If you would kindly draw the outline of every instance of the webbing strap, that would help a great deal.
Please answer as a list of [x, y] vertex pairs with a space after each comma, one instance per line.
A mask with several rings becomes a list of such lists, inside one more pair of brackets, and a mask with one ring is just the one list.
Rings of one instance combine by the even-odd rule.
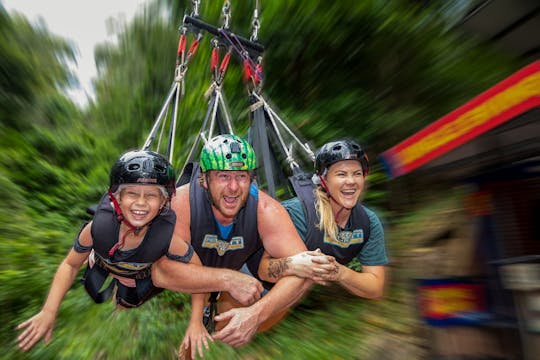
[[98, 304], [102, 303], [108, 300], [111, 296], [115, 287], [117, 280], [113, 278], [108, 286], [104, 290], [100, 291], [107, 278], [109, 274], [107, 271], [97, 266], [92, 267], [88, 266], [81, 280], [84, 285], [85, 289], [94, 302]]
[[176, 184], [176, 188], [186, 184], [190, 182], [193, 172], [195, 164], [196, 163], [190, 162], [189, 163], [185, 165], [179, 178]]
[[[143, 146], [141, 150], [149, 150], [160, 128], [162, 134], [165, 127], [165, 119], [171, 104], [173, 105], [169, 126], [169, 134], [166, 155], [170, 163], [173, 163], [173, 159], [175, 140], [176, 127], [178, 115], [179, 104], [184, 95], [184, 79], [190, 62], [197, 51], [202, 35], [199, 31], [195, 33], [195, 38], [186, 53], [187, 38], [186, 40], [187, 28], [187, 24], [184, 23], [180, 28], [181, 33], [178, 45], [175, 72], [175, 76], [169, 92], [163, 105]], [[160, 145], [158, 142], [157, 148], [159, 152]]]
[[266, 130], [266, 125], [264, 108], [258, 107], [252, 114], [253, 118], [252, 123], [251, 142], [256, 154], [258, 154], [260, 166], [262, 166], [264, 170], [264, 175], [266, 183], [267, 191], [272, 197], [275, 197], [276, 191], [276, 185], [272, 169], [272, 162], [268, 137]]
[[308, 173], [299, 173], [289, 177], [289, 181], [295, 192], [297, 196], [303, 199], [308, 199], [313, 198], [313, 191], [315, 187]]
[[214, 333], [215, 329], [215, 316], [218, 315], [218, 308], [217, 303], [220, 292], [212, 292], [209, 299], [209, 305], [205, 307], [203, 315], [203, 323], [205, 327], [210, 334]]

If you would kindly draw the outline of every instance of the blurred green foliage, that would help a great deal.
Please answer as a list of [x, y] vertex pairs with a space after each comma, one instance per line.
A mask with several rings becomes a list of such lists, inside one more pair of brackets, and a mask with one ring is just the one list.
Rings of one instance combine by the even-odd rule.
[[[189, 295], [166, 293], [136, 311], [114, 312], [111, 304], [95, 306], [77, 282], [68, 294], [61, 309], [51, 345], [40, 344], [27, 355], [15, 350], [16, 324], [35, 313], [41, 305], [57, 265], [68, 250], [81, 224], [88, 219], [85, 208], [97, 201], [106, 188], [109, 165], [122, 152], [142, 145], [173, 80], [178, 28], [184, 13], [190, 13], [191, 1], [155, 1], [124, 28], [118, 25], [118, 45], [102, 44], [94, 50], [99, 72], [95, 85], [95, 100], [85, 109], [78, 108], [62, 91], [76, 82], [66, 65], [74, 59], [73, 45], [21, 17], [9, 14], [0, 6], [0, 198], [0, 303], [2, 359], [173, 359], [189, 315]], [[355, 137], [366, 145], [373, 163], [366, 203], [377, 208], [386, 222], [390, 240], [400, 242], [393, 228], [401, 216], [389, 208], [398, 194], [390, 189], [375, 156], [513, 72], [520, 64], [450, 27], [449, 20], [459, 18], [463, 6], [422, 8], [414, 2], [373, 0], [365, 1], [280, 1], [262, 2], [260, 40], [264, 45], [265, 91], [287, 123], [315, 147], [337, 137]], [[411, 314], [395, 313], [409, 306], [407, 285], [392, 282], [385, 301], [371, 302], [319, 288], [274, 331], [239, 350], [215, 343], [207, 358], [291, 359], [350, 358], [378, 358], [369, 342], [384, 332], [405, 332], [415, 321]], [[204, 39], [187, 75], [185, 97], [182, 102], [174, 165], [182, 165], [207, 109], [203, 94], [210, 84], [209, 61], [210, 53], [209, 38]], [[227, 75], [224, 89], [237, 127], [242, 130], [248, 126], [246, 90], [242, 84], [240, 67], [234, 64]], [[232, 2], [232, 30], [249, 35], [253, 2]], [[202, 1], [201, 16], [209, 23], [219, 24], [221, 3]], [[390, 245], [399, 250], [405, 246]]]

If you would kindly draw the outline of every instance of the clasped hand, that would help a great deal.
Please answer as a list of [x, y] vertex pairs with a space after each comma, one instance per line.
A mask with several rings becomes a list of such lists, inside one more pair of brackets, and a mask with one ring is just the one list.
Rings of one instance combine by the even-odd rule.
[[337, 274], [339, 270], [339, 265], [333, 256], [326, 255], [318, 249], [314, 251], [306, 251], [290, 257], [290, 266], [294, 275], [304, 278], [308, 278], [321, 285], [326, 285], [328, 281], [335, 281], [337, 278]]

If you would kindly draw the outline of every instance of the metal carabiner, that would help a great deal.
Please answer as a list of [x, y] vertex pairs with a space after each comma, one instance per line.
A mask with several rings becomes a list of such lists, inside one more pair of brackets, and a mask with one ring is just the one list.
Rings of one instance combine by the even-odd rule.
[[224, 17], [223, 29], [229, 29], [230, 17], [231, 19], [230, 10], [230, 2], [227, 0], [225, 0], [222, 9], [222, 13]]
[[257, 3], [257, 8], [254, 9], [252, 24], [252, 33], [250, 37], [250, 41], [257, 41], [258, 39], [258, 32], [260, 28], [260, 23], [258, 13], [258, 5]]
[[258, 19], [254, 19], [252, 23], [253, 28], [252, 33], [250, 37], [250, 41], [257, 41], [258, 39], [258, 33], [260, 26], [260, 22]]
[[174, 81], [177, 82], [183, 82], [184, 77], [188, 69], [187, 64], [183, 63], [183, 64], [178, 65], [175, 70], [175, 76]]
[[192, 0], [193, 6], [193, 10], [191, 16], [196, 17], [200, 16], [199, 15], [200, 0]]

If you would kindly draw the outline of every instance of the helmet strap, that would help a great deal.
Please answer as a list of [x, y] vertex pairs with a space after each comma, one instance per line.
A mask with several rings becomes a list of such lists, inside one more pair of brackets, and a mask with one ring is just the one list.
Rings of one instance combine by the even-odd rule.
[[109, 250], [108, 254], [112, 257], [116, 251], [124, 245], [126, 236], [132, 231], [135, 235], [138, 235], [142, 229], [142, 227], [136, 227], [129, 222], [123, 215], [119, 204], [117, 200], [109, 188], [108, 194], [111, 201], [113, 205], [116, 215], [117, 220], [121, 223], [123, 222], [127, 225], [129, 229], [124, 234], [118, 242]]
[[323, 176], [322, 175], [318, 175], [320, 182], [320, 184], [323, 189], [327, 194], [329, 198], [329, 199], [339, 206], [340, 206], [340, 208], [334, 216], [334, 221], [335, 219], [336, 224], [338, 224], [338, 218], [340, 214], [344, 209], [350, 210], [353, 208], [347, 208], [339, 203], [332, 195], [329, 190], [326, 182]]
[[209, 181], [209, 173], [208, 171], [204, 173], [206, 185], [205, 191], [207, 198], [211, 205], [212, 206], [216, 205], [215, 204], [213, 200], [213, 198], [211, 194]]

